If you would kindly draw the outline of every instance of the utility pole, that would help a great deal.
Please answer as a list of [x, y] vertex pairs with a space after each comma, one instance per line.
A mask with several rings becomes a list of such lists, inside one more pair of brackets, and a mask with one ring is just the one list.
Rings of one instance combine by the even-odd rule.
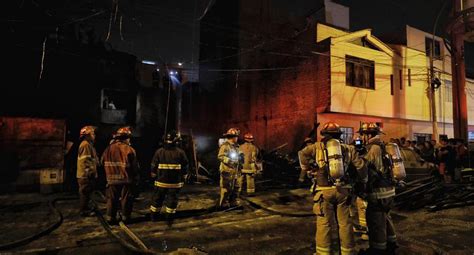
[[452, 16], [452, 20], [448, 26], [448, 31], [451, 38], [451, 45], [452, 51], [451, 55], [452, 81], [453, 107], [453, 115], [454, 137], [468, 141], [467, 103], [466, 96], [465, 76], [464, 43], [466, 33], [472, 33], [474, 19], [471, 14], [474, 14], [474, 0], [453, 0]]
[[435, 37], [436, 31], [438, 24], [439, 19], [448, 1], [445, 1], [438, 12], [435, 21], [433, 25], [431, 46], [429, 54], [430, 68], [429, 73], [428, 88], [429, 98], [431, 105], [431, 109], [432, 131], [432, 139], [438, 140], [439, 136], [438, 129], [438, 124], [436, 110], [436, 104], [435, 95], [436, 87], [434, 83], [435, 82], [434, 65], [435, 41], [436, 43]]

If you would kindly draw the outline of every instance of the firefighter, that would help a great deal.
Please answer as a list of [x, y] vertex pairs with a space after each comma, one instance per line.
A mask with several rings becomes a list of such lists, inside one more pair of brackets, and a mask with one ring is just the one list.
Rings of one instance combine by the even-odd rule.
[[220, 199], [218, 205], [220, 209], [225, 209], [231, 207], [236, 207], [240, 205], [238, 198], [238, 192], [240, 188], [238, 180], [241, 174], [241, 167], [243, 162], [240, 149], [238, 144], [238, 140], [240, 133], [238, 129], [234, 128], [230, 128], [223, 136], [226, 139], [219, 149], [218, 156], [220, 163], [219, 172], [220, 170]]
[[[317, 142], [312, 145], [305, 148], [298, 153], [301, 167], [304, 171], [312, 171], [309, 163], [311, 159], [315, 159], [318, 168], [314, 174], [316, 177], [316, 183], [314, 193], [314, 205], [313, 209], [316, 216], [316, 254], [340, 254], [355, 254], [355, 245], [352, 222], [350, 216], [350, 207], [352, 200], [352, 185], [357, 180], [365, 182], [367, 179], [367, 170], [363, 158], [359, 157], [353, 146], [339, 143], [342, 132], [338, 124], [331, 122], [327, 122], [323, 127], [320, 133], [323, 137], [321, 142]], [[332, 244], [331, 233], [338, 230], [339, 232], [340, 246]], [[356, 171], [355, 173], [348, 173], [349, 166]]]
[[[365, 193], [365, 187], [359, 185], [354, 188], [354, 189], [357, 196], [353, 203], [352, 207], [353, 211], [354, 221], [356, 223], [354, 226], [354, 232], [360, 233], [362, 240], [367, 241], [369, 240], [368, 233], [367, 229], [366, 214], [367, 203]], [[362, 137], [358, 136], [354, 138], [354, 145], [360, 157], [366, 154], [366, 150]], [[362, 183], [357, 183], [360, 184]]]
[[90, 195], [94, 191], [94, 187], [96, 183], [98, 176], [97, 168], [99, 163], [96, 151], [94, 147], [94, 143], [96, 135], [95, 134], [96, 127], [92, 126], [84, 126], [80, 131], [80, 138], [81, 142], [78, 149], [77, 168], [77, 178], [79, 187], [80, 203], [80, 215], [84, 217], [93, 215], [92, 209], [89, 206]]
[[152, 199], [152, 205], [150, 206], [151, 218], [152, 222], [158, 220], [160, 215], [162, 205], [165, 201], [164, 215], [170, 225], [171, 224], [177, 209], [178, 201], [178, 195], [180, 190], [184, 184], [184, 178], [188, 165], [188, 160], [184, 151], [176, 146], [179, 141], [179, 135], [173, 131], [166, 134], [163, 140], [163, 146], [156, 151], [152, 160], [151, 167], [151, 177], [155, 179], [154, 185], [155, 187], [154, 193]]
[[[367, 187], [367, 201], [366, 218], [368, 227], [369, 239], [369, 245], [368, 254], [394, 254], [397, 247], [397, 239], [394, 227], [390, 215], [390, 211], [394, 202], [395, 190], [393, 182], [393, 177], [400, 175], [394, 170], [402, 170], [393, 167], [391, 156], [387, 152], [389, 146], [397, 146], [392, 143], [386, 145], [381, 141], [380, 134], [382, 133], [379, 126], [375, 123], [362, 123], [359, 132], [363, 137], [366, 147], [367, 152], [364, 157], [367, 161], [369, 174], [369, 179]], [[398, 159], [394, 158], [398, 163], [404, 165], [399, 156]]]
[[125, 223], [129, 223], [133, 205], [133, 190], [139, 178], [138, 163], [135, 150], [131, 147], [130, 140], [132, 133], [130, 127], [120, 127], [114, 135], [113, 139], [105, 150], [102, 155], [101, 161], [104, 167], [106, 176], [107, 184], [106, 195], [107, 193], [107, 221], [111, 224], [116, 224], [117, 222], [116, 214], [120, 202], [121, 213], [122, 217], [121, 220]]
[[244, 156], [244, 162], [242, 168], [242, 174], [239, 180], [239, 193], [240, 195], [244, 184], [246, 184], [246, 191], [248, 196], [253, 196], [255, 192], [255, 176], [257, 172], [258, 168], [257, 163], [257, 157], [260, 150], [253, 144], [254, 138], [251, 133], [244, 134], [244, 144], [240, 145], [240, 149]]
[[[300, 171], [299, 179], [298, 177], [298, 182], [299, 184], [303, 184], [307, 176], [307, 172], [302, 169]], [[304, 144], [302, 150], [307, 147], [312, 145], [313, 143], [313, 142], [312, 138], [308, 137], [307, 136], [304, 140]], [[314, 159], [311, 159], [312, 162], [309, 164], [314, 163]]]

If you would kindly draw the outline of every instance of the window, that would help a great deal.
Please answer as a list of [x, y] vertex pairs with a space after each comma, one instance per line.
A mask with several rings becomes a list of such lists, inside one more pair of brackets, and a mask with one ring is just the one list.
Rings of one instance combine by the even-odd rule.
[[[433, 57], [438, 59], [441, 58], [441, 53], [440, 42], [436, 40], [435, 40], [434, 44], [434, 48]], [[425, 51], [427, 56], [430, 56], [431, 52], [431, 50], [433, 42], [432, 38], [425, 37]]]
[[431, 141], [432, 134], [424, 133], [414, 133], [413, 135], [415, 140], [416, 140], [417, 143], [422, 143], [426, 141]]
[[394, 87], [392, 86], [394, 86], [393, 82], [394, 84], [393, 75], [390, 75], [390, 83], [391, 95], [394, 95]]
[[408, 69], [408, 86], [411, 86], [411, 69]]
[[452, 82], [449, 80], [445, 80], [445, 102], [452, 102]]
[[351, 86], [369, 89], [375, 89], [374, 74], [374, 61], [367, 60], [351, 56], [346, 56], [346, 85]]
[[115, 110], [126, 110], [128, 101], [127, 102], [128, 97], [128, 93], [125, 91], [118, 90], [112, 89], [103, 89], [102, 94], [102, 109]]
[[341, 139], [345, 142], [343, 143], [350, 144], [352, 141], [354, 132], [352, 127], [341, 127], [341, 131], [343, 132], [341, 136]]
[[400, 90], [404, 89], [403, 88], [402, 85], [403, 87], [403, 82], [402, 71], [403, 70], [399, 69], [399, 80]]
[[472, 131], [468, 131], [468, 139], [470, 142], [474, 141], [474, 132]]

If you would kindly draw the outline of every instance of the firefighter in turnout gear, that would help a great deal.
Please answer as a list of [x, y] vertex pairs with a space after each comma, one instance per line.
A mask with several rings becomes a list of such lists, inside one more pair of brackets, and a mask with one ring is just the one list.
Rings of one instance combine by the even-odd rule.
[[390, 144], [385, 145], [380, 138], [381, 131], [379, 126], [375, 123], [362, 123], [359, 132], [363, 137], [367, 150], [367, 154], [363, 157], [366, 159], [369, 172], [369, 179], [367, 187], [367, 204], [366, 215], [369, 237], [369, 247], [368, 254], [395, 254], [395, 249], [398, 247], [396, 233], [390, 215], [390, 211], [394, 201], [395, 192], [394, 181], [403, 179], [405, 174], [403, 163], [400, 157], [390, 155], [387, 151], [393, 151], [394, 145], [399, 152], [397, 144]]
[[130, 144], [130, 140], [132, 133], [129, 127], [122, 127], [115, 133], [114, 138], [105, 150], [102, 155], [101, 161], [104, 167], [107, 183], [107, 188], [106, 192], [107, 196], [107, 221], [114, 225], [117, 221], [116, 216], [118, 207], [121, 208], [122, 221], [129, 222], [133, 206], [133, 189], [138, 181], [139, 176], [137, 156], [135, 151]]
[[178, 195], [180, 190], [184, 184], [184, 176], [187, 170], [188, 164], [188, 159], [184, 151], [176, 146], [179, 141], [179, 135], [175, 132], [168, 132], [164, 138], [164, 145], [155, 152], [151, 165], [151, 177], [155, 179], [154, 184], [155, 188], [150, 208], [151, 218], [154, 221], [158, 220], [163, 205], [165, 203], [164, 214], [169, 224], [171, 224], [177, 209], [178, 203]]
[[[298, 183], [302, 185], [307, 177], [307, 172], [301, 169], [300, 172], [299, 178], [298, 179]], [[310, 146], [314, 143], [313, 142], [312, 138], [308, 137], [307, 136], [304, 140], [304, 144], [302, 150], [308, 146]], [[314, 163], [314, 159], [312, 159], [312, 162], [309, 163], [312, 164]]]
[[81, 216], [92, 216], [92, 211], [89, 207], [90, 196], [94, 189], [95, 184], [98, 177], [97, 166], [98, 168], [99, 160], [96, 151], [94, 147], [95, 135], [95, 131], [96, 127], [90, 126], [84, 126], [80, 131], [80, 138], [81, 142], [78, 149], [77, 168], [77, 172], [76, 176], [78, 181], [79, 188], [80, 202], [80, 212]]
[[241, 174], [241, 169], [243, 162], [243, 158], [238, 143], [238, 138], [240, 134], [239, 130], [235, 128], [230, 128], [223, 136], [227, 140], [219, 147], [218, 158], [220, 165], [219, 169], [220, 173], [220, 198], [218, 206], [221, 210], [230, 207], [235, 207], [239, 205], [238, 194], [240, 188], [238, 180]]
[[[354, 232], [360, 233], [362, 240], [367, 241], [369, 240], [368, 235], [366, 217], [366, 213], [367, 203], [365, 195], [365, 187], [361, 185], [355, 187], [355, 191], [357, 198], [353, 202], [352, 208], [353, 212], [354, 222], [355, 223], [354, 228]], [[365, 144], [359, 136], [354, 138], [354, 145], [360, 157], [366, 154]]]
[[255, 176], [257, 172], [258, 168], [256, 162], [257, 164], [257, 158], [259, 151], [257, 147], [253, 144], [254, 138], [251, 133], [244, 134], [244, 144], [240, 145], [240, 149], [244, 156], [244, 162], [242, 168], [242, 174], [239, 181], [239, 189], [240, 187], [239, 193], [240, 195], [244, 184], [246, 184], [246, 191], [248, 196], [253, 196], [255, 192]]
[[[367, 182], [367, 171], [364, 159], [359, 156], [353, 146], [339, 143], [342, 132], [339, 126], [333, 122], [328, 122], [323, 127], [320, 133], [323, 137], [321, 142], [317, 142], [312, 145], [306, 147], [298, 153], [301, 167], [304, 171], [312, 171], [309, 163], [311, 159], [315, 159], [317, 167], [314, 174], [316, 177], [316, 184], [314, 192], [314, 205], [313, 209], [316, 216], [316, 254], [320, 255], [331, 254], [355, 254], [355, 245], [352, 222], [350, 216], [350, 207], [352, 200], [352, 186], [355, 181]], [[338, 230], [339, 236], [341, 246], [332, 244], [331, 237], [331, 232]], [[348, 169], [356, 171], [352, 173]]]

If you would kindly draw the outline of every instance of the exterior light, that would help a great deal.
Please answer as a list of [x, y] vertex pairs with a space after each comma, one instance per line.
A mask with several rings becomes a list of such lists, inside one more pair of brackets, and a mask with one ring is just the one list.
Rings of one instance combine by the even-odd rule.
[[145, 64], [152, 65], [156, 65], [156, 62], [147, 60], [142, 60], [142, 63]]
[[184, 64], [180, 62], [179, 63], [178, 61], [178, 65], [181, 66]]

